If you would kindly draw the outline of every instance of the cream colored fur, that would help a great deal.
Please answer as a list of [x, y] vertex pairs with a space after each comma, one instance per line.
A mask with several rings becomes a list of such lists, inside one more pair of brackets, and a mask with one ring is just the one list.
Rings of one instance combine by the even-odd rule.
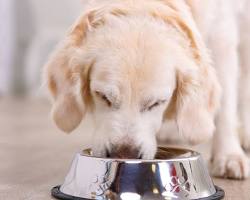
[[[247, 88], [249, 84], [249, 53], [250, 44], [249, 29], [250, 21], [248, 11], [250, 5], [248, 1], [229, 1], [225, 0], [213, 1], [204, 1], [205, 6], [202, 8], [203, 5], [194, 0], [190, 2], [193, 7], [194, 15], [211, 51], [219, 80], [223, 89], [221, 107], [217, 117], [217, 129], [213, 141], [213, 150], [212, 154], [213, 172], [215, 175], [233, 178], [246, 178], [249, 173], [249, 165], [248, 160], [241, 146], [238, 132], [242, 132], [243, 144], [247, 150], [250, 144], [249, 140], [250, 130], [248, 125], [250, 117], [249, 100], [250, 94]], [[240, 46], [240, 52], [237, 50]]]
[[[244, 178], [248, 176], [248, 167], [247, 158], [241, 147], [237, 131], [239, 127], [238, 120], [238, 78], [240, 67], [238, 60], [237, 48], [239, 43], [238, 20], [241, 9], [246, 7], [227, 0], [205, 0], [201, 1], [193, 0], [186, 1], [182, 0], [120, 0], [114, 1], [106, 0], [104, 1], [91, 1], [84, 12], [69, 32], [66, 38], [51, 57], [45, 68], [45, 78], [54, 100], [52, 114], [57, 126], [66, 132], [70, 132], [78, 126], [87, 111], [92, 113], [95, 123], [95, 133], [93, 133], [93, 151], [96, 156], [103, 156], [115, 146], [127, 145], [138, 149], [142, 158], [149, 159], [154, 157], [157, 144], [157, 138], [169, 138], [173, 135], [179, 135], [184, 141], [196, 144], [209, 139], [215, 130], [212, 156], [213, 160], [213, 172], [219, 176], [226, 176], [232, 178]], [[246, 122], [249, 118], [247, 100], [250, 94], [241, 86], [241, 99], [244, 103], [241, 108], [244, 146], [249, 147], [249, 126]], [[250, 45], [241, 44], [243, 69], [247, 72], [248, 61], [247, 54]], [[210, 49], [214, 62], [213, 66], [206, 46], [205, 41]], [[248, 82], [248, 73], [243, 73], [242, 81]], [[249, 23], [248, 16], [243, 14], [244, 22]], [[244, 34], [245, 40], [249, 42], [248, 34]], [[222, 85], [222, 96], [221, 105], [219, 110], [221, 92]], [[214, 121], [217, 115], [216, 132]], [[168, 127], [174, 127], [170, 133]]]

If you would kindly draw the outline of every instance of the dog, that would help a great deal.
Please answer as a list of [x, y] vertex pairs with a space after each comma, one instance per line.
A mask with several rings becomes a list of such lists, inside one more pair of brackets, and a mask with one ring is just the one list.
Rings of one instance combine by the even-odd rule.
[[[204, 0], [200, 1], [190, 0], [104, 0], [102, 1], [91, 1], [63, 40], [51, 56], [44, 69], [44, 79], [53, 98], [52, 116], [57, 126], [65, 132], [71, 132], [79, 125], [87, 112], [92, 114], [95, 124], [95, 130], [93, 134], [93, 155], [101, 157], [132, 158], [152, 159], [155, 155], [158, 140], [170, 138], [178, 135], [187, 143], [198, 144], [213, 137], [212, 164], [212, 170], [215, 176], [239, 179], [247, 178], [249, 172], [248, 159], [241, 145], [238, 132], [240, 130], [244, 148], [248, 149], [250, 145], [250, 128], [248, 124], [250, 106], [248, 102], [250, 94], [245, 86], [250, 82], [249, 64], [248, 54], [250, 46], [250, 39], [247, 33], [250, 21], [246, 8], [250, 7], [249, 2], [228, 0]], [[168, 131], [168, 123], [175, 127], [176, 132]], [[240, 37], [246, 39], [241, 44]], [[240, 70], [243, 72], [239, 81]], [[237, 53], [240, 46], [241, 54]], [[241, 65], [238, 63], [241, 57]], [[240, 126], [238, 118], [242, 123]]]

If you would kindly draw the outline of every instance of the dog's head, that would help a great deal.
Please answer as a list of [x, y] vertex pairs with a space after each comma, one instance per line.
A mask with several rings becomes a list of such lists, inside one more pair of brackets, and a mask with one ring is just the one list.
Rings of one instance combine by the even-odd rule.
[[78, 126], [86, 112], [91, 112], [95, 120], [95, 127], [93, 151], [96, 156], [104, 156], [134, 158], [152, 158], [156, 150], [156, 135], [165, 119], [175, 119], [179, 131], [186, 140], [197, 143], [211, 136], [214, 130], [213, 118], [219, 101], [219, 88], [215, 73], [210, 65], [207, 53], [201, 38], [197, 30], [182, 19], [175, 15], [171, 16], [152, 12], [148, 15], [130, 15], [129, 11], [120, 9], [100, 10], [91, 11], [79, 18], [66, 38], [51, 57], [46, 67], [46, 80], [54, 100], [52, 115], [58, 127], [66, 132], [70, 132]]

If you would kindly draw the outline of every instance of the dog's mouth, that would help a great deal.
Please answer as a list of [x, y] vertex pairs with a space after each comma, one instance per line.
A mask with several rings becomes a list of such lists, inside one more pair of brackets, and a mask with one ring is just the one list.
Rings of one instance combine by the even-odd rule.
[[[187, 151], [186, 149], [168, 148], [162, 147], [158, 147], [157, 151], [154, 157], [155, 158], [153, 158], [149, 160], [154, 160], [154, 159], [158, 160], [162, 160], [178, 158], [186, 158], [192, 156], [193, 152], [191, 151]], [[106, 150], [106, 152], [105, 150], [106, 156], [101, 157], [103, 158], [120, 159], [139, 159], [143, 160], [143, 154], [138, 154], [140, 155], [136, 157], [123, 155], [119, 155], [111, 154], [110, 151]], [[88, 149], [83, 151], [83, 153], [87, 155], [94, 156], [93, 153], [94, 152], [90, 149]]]
[[112, 155], [108, 152], [107, 151], [106, 158], [119, 159], [143, 159], [143, 156], [141, 155], [136, 158], [132, 157], [125, 156], [121, 156], [117, 155], [119, 156], [114, 156]]
[[111, 149], [111, 150], [106, 149], [106, 156], [107, 158], [120, 159], [141, 159], [143, 158], [143, 154], [142, 153], [141, 154], [139, 149], [130, 146], [126, 146], [125, 145], [121, 146], [113, 146]]

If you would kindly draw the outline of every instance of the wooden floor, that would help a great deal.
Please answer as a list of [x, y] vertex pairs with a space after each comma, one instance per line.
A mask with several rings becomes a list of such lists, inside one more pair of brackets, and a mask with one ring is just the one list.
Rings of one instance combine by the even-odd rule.
[[[45, 200], [52, 199], [50, 196], [50, 189], [54, 186], [63, 182], [64, 177], [71, 163], [74, 153], [83, 148], [88, 147], [89, 135], [91, 131], [88, 119], [74, 134], [68, 135], [60, 133], [55, 127], [48, 117], [49, 110], [49, 106], [46, 101], [34, 99], [28, 100], [6, 98], [0, 100], [0, 188], [0, 200]], [[243, 181], [239, 181], [219, 179], [214, 179], [215, 184], [223, 188], [226, 192], [226, 199], [231, 200], [250, 200], [250, 179]]]

